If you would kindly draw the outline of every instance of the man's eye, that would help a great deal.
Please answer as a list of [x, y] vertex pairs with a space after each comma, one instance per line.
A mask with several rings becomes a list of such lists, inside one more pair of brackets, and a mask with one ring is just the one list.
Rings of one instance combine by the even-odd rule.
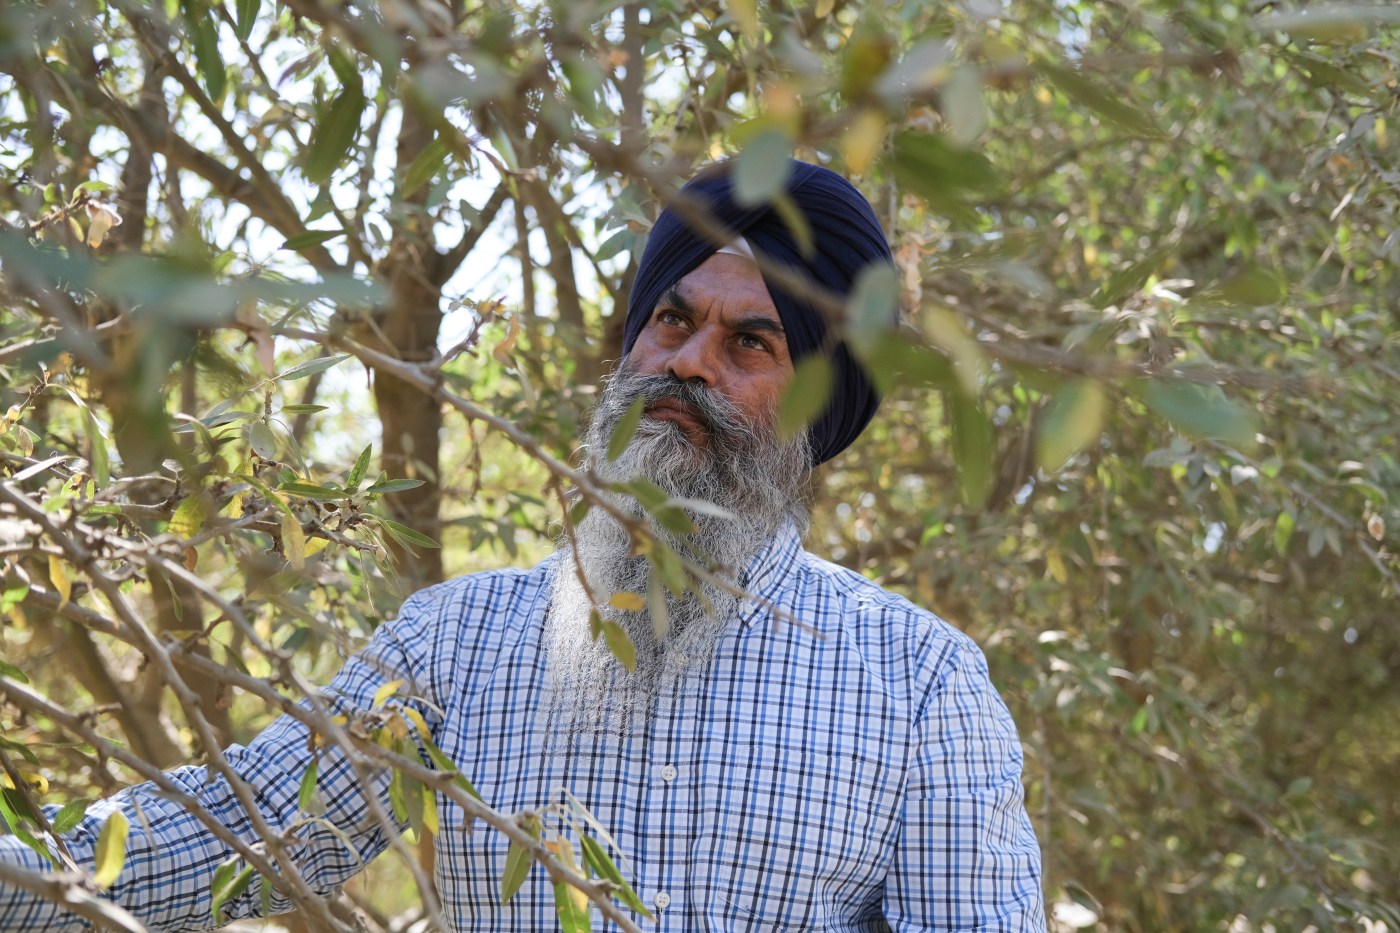
[[673, 326], [682, 326], [685, 322], [683, 317], [678, 312], [667, 310], [657, 311], [656, 318], [656, 322]]
[[741, 334], [738, 338], [739, 345], [746, 349], [765, 351], [769, 350], [767, 342], [760, 337], [752, 334]]

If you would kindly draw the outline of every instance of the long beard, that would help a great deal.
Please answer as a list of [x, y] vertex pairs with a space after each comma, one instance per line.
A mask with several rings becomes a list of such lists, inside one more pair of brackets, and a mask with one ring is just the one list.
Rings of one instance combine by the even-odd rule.
[[[727, 512], [727, 517], [690, 509], [696, 532], [677, 536], [646, 516], [647, 527], [667, 546], [698, 561], [718, 577], [740, 586], [742, 570], [788, 520], [805, 530], [808, 514], [804, 495], [810, 474], [808, 441], [804, 435], [784, 444], [776, 439], [771, 416], [759, 424], [751, 424], [718, 392], [664, 376], [638, 375], [622, 369], [607, 383], [585, 439], [590, 467], [606, 483], [645, 477], [673, 498], [709, 501]], [[553, 575], [551, 608], [545, 636], [551, 686], [547, 700], [547, 725], [552, 741], [570, 743], [583, 735], [635, 735], [642, 730], [660, 698], [676, 695], [688, 673], [706, 668], [740, 607], [740, 599], [719, 585], [694, 581], [679, 597], [663, 588], [668, 626], [659, 632], [650, 611], [620, 611], [607, 604], [615, 593], [647, 594], [654, 570], [648, 558], [634, 555], [626, 529], [602, 509], [592, 508], [574, 530], [574, 540], [562, 539]], [[639, 394], [650, 403], [668, 395], [693, 405], [709, 428], [706, 447], [696, 447], [676, 423], [644, 418], [627, 449], [613, 462], [604, 455], [618, 421]], [[619, 625], [636, 647], [635, 671], [624, 669], [602, 639], [590, 634], [590, 588], [603, 618]], [[618, 495], [613, 503], [633, 518], [647, 515], [633, 498]]]

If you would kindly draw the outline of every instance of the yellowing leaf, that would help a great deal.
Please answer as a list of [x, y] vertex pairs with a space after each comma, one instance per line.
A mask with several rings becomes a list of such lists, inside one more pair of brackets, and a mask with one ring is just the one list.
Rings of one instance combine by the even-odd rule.
[[433, 835], [437, 835], [440, 829], [439, 816], [436, 801], [436, 793], [424, 788], [422, 818], [424, 830]]
[[49, 577], [56, 591], [60, 594], [61, 600], [59, 607], [60, 611], [69, 601], [71, 596], [71, 582], [67, 574], [61, 558], [56, 555], [49, 555]]
[[754, 42], [759, 37], [759, 21], [756, 0], [728, 0], [727, 6], [731, 15], [739, 25], [745, 37]]
[[405, 681], [400, 679], [383, 684], [374, 695], [372, 703], [372, 708], [376, 708], [380, 707], [404, 685]]
[[281, 517], [281, 524], [283, 551], [292, 568], [299, 571], [304, 569], [306, 552], [306, 538], [300, 523], [296, 518], [284, 512]]
[[646, 604], [645, 598], [640, 594], [628, 592], [620, 592], [612, 595], [609, 599], [609, 603], [613, 608], [623, 611], [639, 611], [645, 608]]
[[492, 349], [492, 357], [503, 366], [509, 366], [513, 365], [511, 354], [519, 336], [520, 330], [519, 314], [511, 314], [507, 320], [507, 333], [504, 339]]
[[1052, 549], [1046, 555], [1047, 570], [1052, 579], [1061, 584], [1068, 583], [1068, 572], [1062, 556], [1058, 550]]
[[236, 519], [243, 517], [246, 494], [241, 493], [231, 497], [225, 509], [225, 514], [230, 518]]
[[168, 525], [169, 532], [183, 539], [194, 537], [202, 528], [208, 513], [208, 501], [202, 493], [195, 493], [186, 497], [176, 509]]
[[307, 540], [305, 551], [306, 556], [312, 556], [324, 550], [329, 543], [329, 539], [318, 537]]
[[101, 831], [95, 848], [94, 883], [99, 889], [105, 889], [111, 886], [119, 876], [124, 865], [126, 854], [126, 845], [129, 828], [129, 820], [119, 811], [114, 811], [108, 818]]
[[840, 147], [842, 157], [850, 173], [857, 175], [866, 175], [884, 143], [887, 120], [882, 112], [872, 109], [864, 109], [857, 115], [841, 138]]
[[431, 743], [432, 739], [430, 730], [421, 713], [413, 707], [405, 706], [400, 710], [409, 720], [413, 725], [422, 739]]

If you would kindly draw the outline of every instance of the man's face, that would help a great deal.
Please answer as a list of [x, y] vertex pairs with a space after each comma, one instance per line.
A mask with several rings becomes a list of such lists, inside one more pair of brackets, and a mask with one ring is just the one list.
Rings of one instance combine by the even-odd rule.
[[[750, 426], [769, 426], [783, 390], [794, 370], [780, 318], [756, 265], [744, 257], [719, 253], [710, 257], [663, 295], [627, 356], [627, 370], [644, 375], [669, 375], [719, 391]], [[662, 398], [646, 407], [647, 418], [676, 423], [695, 447], [707, 448], [710, 436], [704, 420], [692, 406], [676, 398]]]

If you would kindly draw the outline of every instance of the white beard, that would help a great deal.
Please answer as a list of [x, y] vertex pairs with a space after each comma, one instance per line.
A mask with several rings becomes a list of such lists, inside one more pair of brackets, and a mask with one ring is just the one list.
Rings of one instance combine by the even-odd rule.
[[[742, 600], [716, 584], [694, 582], [680, 597], [664, 590], [669, 627], [658, 634], [649, 611], [622, 611], [607, 606], [614, 593], [647, 594], [652, 568], [648, 558], [632, 555], [632, 543], [624, 527], [602, 509], [594, 507], [575, 528], [574, 543], [563, 537], [551, 577], [551, 604], [544, 634], [549, 680], [544, 711], [551, 744], [570, 744], [584, 735], [636, 736], [644, 729], [660, 698], [677, 695], [688, 675], [707, 668], [722, 638], [736, 621]], [[610, 483], [644, 476], [675, 498], [704, 499], [732, 513], [729, 518], [691, 511], [697, 530], [687, 541], [705, 555], [707, 570], [735, 585], [753, 558], [789, 520], [805, 531], [807, 515], [803, 494], [810, 472], [806, 436], [781, 444], [767, 427], [749, 428], [718, 392], [682, 385], [683, 397], [700, 407], [713, 428], [706, 448], [696, 447], [676, 423], [644, 418], [630, 445], [616, 461], [607, 462], [603, 455], [618, 419], [639, 392], [669, 394], [675, 379], [632, 375], [623, 368], [606, 386], [586, 439], [589, 464], [599, 478]], [[593, 605], [579, 575], [585, 575], [603, 617], [620, 625], [636, 648], [636, 670], [626, 671], [601, 638], [592, 639], [589, 618]], [[648, 528], [665, 544], [684, 554], [682, 539], [647, 517]], [[631, 516], [646, 515], [631, 496], [617, 495], [613, 503]]]

